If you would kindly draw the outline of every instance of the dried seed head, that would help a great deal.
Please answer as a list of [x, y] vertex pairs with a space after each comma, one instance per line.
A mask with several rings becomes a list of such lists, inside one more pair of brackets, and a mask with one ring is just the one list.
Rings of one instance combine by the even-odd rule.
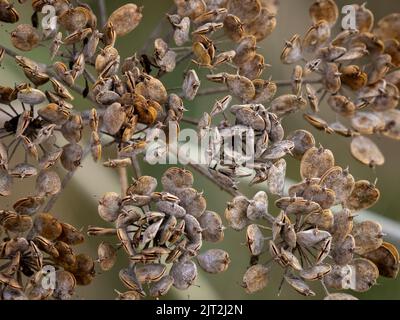
[[325, 20], [325, 21], [329, 22], [330, 25], [334, 25], [336, 22], [339, 16], [339, 10], [334, 0], [316, 0], [310, 7], [309, 12], [312, 19], [314, 23], [316, 23], [321, 20]]

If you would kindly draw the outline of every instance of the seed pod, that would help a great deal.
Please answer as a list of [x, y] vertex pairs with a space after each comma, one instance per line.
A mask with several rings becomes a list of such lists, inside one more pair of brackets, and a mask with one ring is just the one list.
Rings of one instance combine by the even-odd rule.
[[355, 240], [355, 252], [360, 255], [362, 255], [371, 251], [377, 250], [383, 243], [383, 237], [382, 228], [380, 224], [376, 222], [372, 221], [364, 221], [360, 223], [355, 223], [352, 230], [352, 234]]
[[309, 13], [311, 17], [314, 22], [315, 23], [321, 20], [325, 20], [326, 21], [332, 26], [335, 24], [339, 16], [339, 10], [334, 0], [317, 0], [310, 6]]
[[275, 95], [277, 91], [277, 85], [273, 82], [265, 80], [260, 79], [256, 79], [252, 81], [255, 88], [255, 95], [251, 100], [250, 102], [255, 103], [263, 103], [267, 101], [270, 101]]
[[299, 35], [295, 34], [289, 41], [286, 41], [285, 46], [282, 52], [281, 57], [281, 61], [285, 64], [292, 64], [302, 59], [303, 55], [302, 54], [302, 42]]
[[248, 222], [248, 219], [246, 214], [249, 203], [249, 201], [246, 197], [242, 196], [237, 196], [231, 201], [233, 202], [228, 203], [227, 208], [225, 211], [225, 218], [227, 219], [229, 226], [233, 229], [237, 231], [243, 230], [246, 226]]
[[400, 266], [399, 261], [399, 254], [395, 246], [389, 243], [384, 242], [379, 248], [373, 251], [363, 254], [363, 257], [368, 259], [374, 263], [378, 267], [380, 275], [386, 277], [395, 279], [399, 271]]
[[324, 71], [325, 72], [324, 79], [324, 84], [327, 91], [332, 94], [335, 94], [340, 90], [341, 86], [341, 74], [338, 69], [338, 66], [334, 63], [328, 63]]
[[20, 50], [25, 51], [30, 51], [34, 48], [38, 46], [40, 40], [40, 36], [35, 28], [30, 25], [26, 24], [19, 24], [15, 30], [11, 32], [11, 41], [14, 46], [15, 47]]
[[61, 182], [59, 177], [57, 173], [53, 171], [46, 170], [40, 172], [36, 179], [36, 191], [38, 195], [39, 196], [43, 196], [54, 195], [60, 192], [61, 188]]
[[368, 81], [368, 76], [365, 72], [361, 71], [359, 67], [356, 65], [352, 65], [348, 66], [345, 66], [340, 68], [340, 72], [342, 73], [341, 78], [341, 82], [346, 85], [350, 87], [353, 91], [356, 91], [367, 85]]
[[185, 209], [186, 213], [186, 214], [190, 214], [197, 218], [201, 217], [205, 210], [207, 205], [206, 200], [201, 192], [199, 192], [196, 190], [192, 188], [185, 188], [177, 192], [177, 196], [179, 197], [180, 201], [180, 206], [181, 206]]
[[320, 181], [320, 185], [326, 188], [333, 190], [335, 193], [335, 204], [344, 203], [348, 197], [349, 197], [353, 190], [355, 183], [354, 177], [349, 173], [347, 169], [345, 170], [337, 166], [335, 166], [325, 172]]
[[351, 280], [354, 275], [353, 274], [352, 268], [348, 265], [341, 266], [337, 265], [333, 265], [332, 267], [332, 271], [325, 276], [323, 281], [328, 287], [333, 288], [339, 290], [345, 289], [349, 289], [350, 288]]
[[98, 208], [98, 212], [101, 218], [103, 218], [105, 221], [112, 222], [116, 220], [119, 214], [121, 199], [119, 195], [113, 192], [107, 192], [102, 198], [99, 202]]
[[39, 248], [43, 251], [47, 253], [53, 257], [58, 258], [59, 256], [59, 252], [51, 241], [41, 236], [35, 236], [33, 240], [38, 247]]
[[310, 53], [314, 52], [319, 49], [323, 45], [324, 45], [331, 35], [331, 30], [328, 22], [324, 20], [320, 20], [314, 23], [307, 32], [304, 37], [302, 44], [302, 49], [306, 52]]
[[288, 274], [290, 275], [285, 275], [284, 277], [287, 283], [299, 293], [305, 296], [315, 296], [315, 294], [309, 287], [305, 282], [298, 277], [293, 275], [294, 274]]
[[145, 283], [159, 281], [163, 276], [166, 270], [166, 266], [164, 264], [158, 263], [151, 263], [153, 264], [149, 264], [137, 267], [136, 268], [135, 270], [137, 278], [140, 283]]
[[243, 24], [240, 19], [236, 16], [232, 14], [227, 14], [223, 22], [224, 24], [224, 31], [227, 36], [235, 42], [239, 42], [243, 37], [245, 34], [244, 27], [243, 29]]
[[63, 149], [55, 149], [57, 150], [47, 153], [45, 153], [39, 160], [39, 167], [43, 170], [47, 169], [55, 165], [56, 163], [60, 158], [63, 152]]
[[160, 280], [156, 282], [150, 287], [149, 292], [150, 296], [155, 297], [160, 297], [166, 295], [172, 286], [174, 282], [174, 278], [169, 275], [164, 275]]
[[249, 203], [246, 212], [247, 217], [251, 220], [255, 220], [260, 219], [266, 216], [268, 212], [268, 198], [267, 194], [263, 191], [260, 191], [255, 194], [253, 198]]
[[118, 102], [111, 104], [106, 110], [103, 116], [103, 123], [107, 132], [113, 135], [115, 135], [121, 128], [126, 118], [126, 114], [124, 109]]
[[148, 195], [149, 195], [153, 192], [154, 192], [157, 187], [157, 181], [154, 177], [148, 176], [141, 176], [130, 185], [127, 191], [127, 194]]
[[163, 219], [160, 219], [160, 220], [149, 225], [144, 232], [142, 236], [142, 241], [140, 242], [144, 245], [153, 240], [158, 232], [163, 221]]
[[331, 234], [329, 232], [321, 230], [315, 229], [309, 229], [309, 230], [297, 232], [297, 241], [299, 245], [306, 248], [310, 248], [319, 245], [324, 241], [331, 238]]
[[194, 19], [204, 13], [205, 13], [207, 8], [205, 2], [202, 0], [194, 0], [189, 2], [182, 0], [175, 0], [175, 3], [177, 7], [177, 13], [182, 17], [189, 17], [190, 19]]
[[267, 183], [268, 185], [268, 189], [271, 194], [278, 195], [282, 195], [284, 190], [286, 174], [286, 161], [283, 159], [279, 159], [279, 160], [270, 166], [268, 173], [268, 178]]
[[394, 39], [389, 39], [384, 42], [385, 48], [385, 53], [390, 55], [391, 57], [391, 62], [394, 66], [399, 67], [400, 65], [400, 42]]
[[316, 265], [310, 268], [301, 270], [300, 275], [304, 280], [308, 281], [319, 280], [321, 279], [332, 270], [331, 266], [327, 264], [319, 264], [321, 265]]
[[349, 294], [343, 293], [332, 293], [328, 295], [323, 299], [326, 300], [357, 300], [359, 299]]
[[23, 103], [34, 105], [41, 104], [46, 98], [45, 94], [41, 91], [37, 89], [31, 88], [29, 85], [28, 87], [20, 90], [18, 90], [17, 98]]
[[328, 99], [328, 103], [334, 112], [345, 117], [351, 117], [355, 114], [356, 107], [353, 102], [346, 97], [345, 96], [337, 95], [333, 95]]
[[26, 163], [18, 163], [14, 168], [10, 170], [9, 174], [13, 177], [23, 179], [27, 177], [37, 176], [37, 169], [33, 166]]
[[308, 200], [312, 200], [320, 205], [322, 209], [328, 209], [335, 204], [335, 193], [333, 190], [317, 185], [311, 185], [305, 190], [302, 197]]
[[272, 112], [276, 114], [278, 117], [282, 117], [288, 114], [296, 112], [305, 108], [307, 104], [307, 102], [303, 97], [289, 94], [286, 94], [274, 99], [272, 102], [270, 107]]
[[334, 217], [331, 210], [327, 209], [326, 209], [321, 212], [313, 212], [306, 216], [305, 221], [305, 222], [322, 230], [329, 230], [333, 225], [334, 221]]
[[230, 261], [229, 254], [223, 250], [219, 249], [211, 249], [197, 256], [197, 260], [202, 269], [209, 273], [215, 274], [220, 273], [226, 271], [229, 265]]
[[62, 233], [57, 240], [58, 240], [62, 241], [70, 245], [76, 245], [80, 244], [84, 242], [84, 235], [73, 226], [69, 224], [61, 222], [62, 229]]
[[174, 193], [173, 192], [177, 189], [191, 187], [193, 184], [194, 179], [192, 174], [190, 171], [183, 169], [175, 167], [173, 167], [166, 170], [161, 179], [161, 182], [165, 191]]
[[265, 129], [265, 122], [263, 118], [256, 111], [249, 107], [245, 105], [242, 106], [242, 107], [237, 110], [233, 109], [235, 113], [236, 119], [238, 123], [253, 128], [254, 130], [261, 131]]
[[15, 211], [21, 215], [30, 215], [30, 216], [36, 213], [43, 204], [45, 199], [43, 197], [35, 196], [31, 197], [30, 195], [30, 197], [26, 197], [20, 199], [14, 203], [13, 208]]
[[353, 128], [357, 131], [362, 134], [368, 135], [375, 134], [373, 133], [384, 131], [385, 125], [385, 123], [382, 118], [374, 113], [370, 112], [357, 112], [353, 118], [352, 116], [351, 123]]
[[66, 29], [71, 33], [72, 33], [78, 30], [82, 30], [87, 24], [90, 17], [89, 12], [86, 8], [82, 7], [78, 7], [74, 8], [71, 8], [68, 10], [62, 13], [58, 18], [58, 22]]
[[[181, 46], [189, 40], [190, 22], [190, 18], [188, 17], [183, 17], [180, 21], [179, 23], [173, 23], [170, 18], [170, 20], [173, 25], [174, 29], [174, 40], [177, 46]], [[174, 15], [172, 16], [177, 16], [178, 15]], [[172, 17], [171, 16], [167, 16], [170, 17]]]
[[346, 237], [351, 231], [353, 227], [353, 220], [352, 211], [349, 210], [345, 208], [334, 214], [334, 223], [332, 228], [330, 231], [334, 238], [339, 243], [345, 239]]
[[3, 219], [2, 224], [3, 226], [7, 231], [19, 233], [23, 233], [30, 230], [33, 224], [32, 222], [32, 218], [30, 216], [26, 215], [9, 214], [6, 218]]
[[305, 130], [297, 130], [288, 135], [287, 139], [293, 141], [294, 144], [294, 148], [292, 150], [292, 154], [296, 159], [301, 160], [301, 159], [306, 151], [315, 146], [315, 140], [313, 135], [309, 132]]
[[185, 290], [189, 288], [193, 284], [197, 277], [197, 268], [194, 262], [190, 260], [180, 261], [173, 264], [169, 274], [174, 280], [173, 286], [180, 290]]
[[46, 106], [45, 106], [38, 110], [38, 114], [44, 119], [49, 122], [56, 125], [61, 125], [65, 124], [68, 120], [70, 116], [70, 112], [69, 111], [54, 103], [51, 103]]
[[268, 280], [269, 269], [266, 267], [260, 264], [256, 264], [247, 269], [243, 277], [242, 283], [242, 287], [245, 289], [246, 293], [251, 294], [259, 291], [263, 289], [267, 286], [269, 279]]
[[252, 224], [247, 227], [246, 237], [247, 239], [247, 244], [252, 255], [253, 256], [258, 256], [263, 252], [264, 246], [264, 242], [265, 240], [263, 235], [260, 229], [257, 225], [253, 224]]
[[252, 99], [255, 95], [255, 88], [253, 83], [247, 78], [243, 76], [237, 75], [229, 75], [226, 79], [226, 83], [231, 94], [237, 97], [243, 101], [245, 102], [247, 101], [251, 101]]
[[15, 8], [7, 1], [2, 1], [0, 4], [0, 21], [2, 21], [8, 23], [14, 23], [18, 22], [19, 18], [19, 14]]
[[300, 173], [303, 179], [308, 178], [316, 178], [320, 177], [329, 169], [334, 166], [334, 158], [333, 154], [330, 150], [326, 149], [313, 147], [306, 151], [301, 161], [300, 168]]
[[61, 235], [62, 231], [62, 226], [57, 220], [57, 219], [50, 214], [48, 213], [40, 213], [35, 216], [33, 227], [38, 234], [49, 240], [55, 240]]
[[115, 291], [118, 295], [119, 296], [115, 299], [118, 300], [141, 300], [142, 295], [138, 292], [133, 290], [134, 291], [127, 291], [122, 293], [116, 290]]
[[376, 281], [379, 276], [379, 271], [376, 265], [369, 260], [360, 258], [361, 259], [355, 259], [352, 263], [351, 267], [355, 275], [355, 279], [353, 278], [351, 285], [351, 289], [360, 292], [365, 292], [369, 290], [372, 286], [376, 284]]
[[224, 238], [224, 230], [225, 228], [222, 223], [221, 217], [216, 213], [212, 211], [205, 211], [199, 219], [198, 218], [201, 228], [203, 229], [202, 233], [202, 237], [205, 241], [214, 242], [221, 242]]
[[122, 283], [128, 288], [134, 290], [134, 291], [139, 293], [141, 296], [145, 296], [145, 292], [144, 292], [141, 284], [136, 275], [135, 269], [127, 268], [123, 269], [121, 269], [119, 273], [119, 277]]
[[261, 41], [270, 35], [275, 30], [277, 23], [276, 17], [276, 13], [271, 12], [270, 8], [262, 7], [259, 15], [254, 20], [249, 23], [245, 25], [245, 33], [255, 36], [257, 41]]
[[[355, 249], [355, 241], [353, 236], [349, 234], [342, 240], [341, 238], [334, 246], [332, 251], [331, 249], [331, 253], [332, 257], [336, 264], [340, 265], [344, 265], [348, 264], [353, 260], [353, 256]], [[333, 233], [334, 237], [336, 237], [335, 233]]]
[[351, 152], [354, 157], [362, 163], [371, 167], [383, 165], [385, 161], [385, 159], [383, 155], [376, 144], [371, 140], [367, 138], [362, 136], [358, 136], [353, 139], [351, 143]]
[[309, 114], [305, 114], [307, 113], [303, 114], [304, 119], [308, 122], [314, 127], [319, 130], [322, 130], [329, 134], [332, 134], [334, 131], [329, 125], [326, 121], [319, 117]]
[[400, 95], [399, 90], [396, 86], [390, 83], [387, 83], [384, 89], [378, 93], [376, 97], [372, 100], [370, 104], [372, 108], [376, 111], [384, 111], [396, 108], [399, 103], [400, 99]]
[[71, 143], [66, 145], [63, 147], [63, 152], [60, 158], [61, 162], [61, 163], [65, 169], [69, 171], [73, 171], [80, 166], [82, 157], [83, 155], [83, 150], [81, 146], [79, 144], [75, 143]]

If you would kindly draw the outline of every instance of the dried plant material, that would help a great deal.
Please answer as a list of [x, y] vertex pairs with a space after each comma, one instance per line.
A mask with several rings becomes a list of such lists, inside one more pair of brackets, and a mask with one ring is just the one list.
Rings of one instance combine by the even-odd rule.
[[334, 162], [335, 164], [333, 153], [327, 149], [313, 147], [306, 151], [301, 161], [300, 168], [300, 172], [303, 179], [308, 178], [316, 178], [320, 177], [329, 169], [334, 166]]
[[362, 163], [371, 167], [383, 165], [385, 161], [384, 157], [378, 147], [373, 141], [368, 138], [361, 136], [353, 138], [351, 145], [351, 152], [354, 157]]
[[130, 3], [119, 8], [112, 13], [108, 19], [108, 23], [111, 23], [117, 35], [118, 36], [122, 36], [134, 30], [139, 24], [142, 18], [141, 9], [136, 4]]
[[321, 20], [325, 20], [331, 24], [331, 25], [335, 24], [339, 16], [339, 10], [334, 0], [317, 0], [310, 6], [309, 13], [311, 17], [314, 22], [317, 22]]
[[252, 266], [248, 269], [247, 270], [243, 277], [242, 287], [245, 289], [246, 293], [250, 294], [253, 293], [257, 292], [263, 289], [267, 286], [269, 279], [268, 280], [269, 274], [269, 269], [266, 267], [260, 264], [255, 264], [257, 265]]
[[379, 200], [380, 196], [380, 191], [376, 187], [376, 186], [368, 181], [364, 180], [356, 181], [354, 188], [351, 194], [348, 198], [345, 204], [346, 207], [352, 210], [357, 211], [368, 208], [372, 206]]
[[230, 259], [228, 253], [223, 250], [219, 249], [211, 249], [197, 256], [197, 260], [202, 269], [209, 273], [215, 274], [220, 273], [226, 271], [228, 267], [231, 260]]

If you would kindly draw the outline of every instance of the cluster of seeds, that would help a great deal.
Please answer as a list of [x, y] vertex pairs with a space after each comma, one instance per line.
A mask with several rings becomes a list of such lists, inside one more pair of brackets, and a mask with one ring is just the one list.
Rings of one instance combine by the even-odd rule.
[[[2, 239], [0, 243], [0, 257], [2, 261], [0, 276], [1, 290], [1, 299], [8, 300], [20, 300], [31, 299], [36, 300], [51, 299], [69, 299], [73, 296], [76, 285], [89, 285], [94, 278], [94, 260], [86, 254], [74, 252], [73, 246], [81, 244], [84, 240], [84, 235], [72, 225], [60, 221], [49, 213], [36, 213], [39, 207], [32, 207], [33, 203], [40, 201], [40, 197], [28, 197], [19, 200], [14, 205], [14, 210], [0, 210], [0, 221], [2, 233]], [[54, 286], [43, 286], [43, 283], [48, 283], [50, 278], [44, 278], [49, 277], [55, 281]], [[46, 274], [47, 270], [55, 273], [50, 275]]]
[[[31, 0], [31, 24], [18, 24], [8, 35], [18, 54], [0, 44], [0, 63], [9, 54], [28, 80], [11, 87], [0, 85], [0, 124], [0, 197], [10, 197], [14, 181], [36, 176], [35, 194], [18, 200], [9, 211], [6, 206], [0, 208], [0, 223], [5, 235], [1, 242], [0, 258], [7, 261], [0, 268], [0, 292], [3, 299], [69, 299], [76, 284], [88, 285], [94, 277], [95, 262], [105, 272], [115, 265], [118, 249], [123, 248], [129, 258], [129, 265], [119, 272], [120, 279], [129, 290], [118, 294], [119, 299], [138, 299], [147, 295], [157, 298], [166, 294], [172, 286], [180, 290], [188, 289], [197, 278], [196, 259], [201, 268], [210, 273], [219, 273], [226, 270], [230, 262], [229, 253], [215, 248], [201, 253], [202, 241], [219, 242], [225, 237], [221, 216], [206, 209], [206, 200], [201, 192], [193, 188], [193, 176], [187, 169], [169, 168], [161, 179], [162, 191], [156, 191], [158, 183], [154, 177], [140, 175], [138, 158], [155, 139], [186, 122], [184, 100], [194, 100], [200, 91], [201, 82], [194, 67], [209, 71], [206, 80], [224, 85], [216, 91], [230, 93], [219, 100], [196, 123], [200, 137], [209, 139], [206, 168], [191, 165], [223, 189], [236, 196], [228, 205], [225, 216], [230, 227], [237, 231], [247, 228], [247, 242], [252, 256], [251, 265], [243, 277], [243, 286], [249, 294], [266, 287], [272, 261], [284, 268], [283, 280], [303, 295], [315, 295], [307, 282], [318, 279], [326, 289], [327, 299], [351, 299], [351, 295], [328, 292], [328, 288], [366, 291], [374, 284], [379, 275], [395, 279], [399, 268], [399, 256], [396, 248], [383, 240], [381, 226], [374, 221], [353, 222], [356, 212], [370, 207], [378, 201], [380, 194], [375, 185], [365, 180], [356, 181], [348, 171], [336, 165], [331, 150], [316, 147], [314, 137], [306, 130], [296, 130], [286, 137], [281, 119], [310, 105], [312, 111], [304, 114], [305, 119], [318, 129], [352, 138], [351, 151], [355, 158], [369, 166], [383, 165], [384, 158], [377, 145], [366, 136], [376, 134], [399, 140], [400, 116], [396, 108], [400, 97], [400, 44], [400, 14], [392, 14], [379, 21], [374, 30], [374, 15], [364, 6], [354, 5], [358, 30], [345, 30], [332, 38], [332, 29], [340, 15], [334, 0], [317, 0], [310, 7], [312, 26], [303, 38], [295, 34], [286, 44], [281, 56], [283, 64], [296, 64], [290, 81], [263, 80], [262, 73], [268, 65], [256, 46], [273, 32], [277, 24], [278, 4], [276, 0], [177, 0], [163, 21], [169, 25], [169, 34], [163, 37], [161, 23], [140, 52], [122, 59], [115, 45], [117, 40], [136, 30], [143, 18], [143, 9], [133, 3], [124, 4], [109, 15], [98, 17], [90, 6], [82, 1], [58, 0]], [[55, 200], [88, 153], [96, 161], [100, 161], [105, 146], [115, 146], [117, 155], [102, 164], [106, 167], [118, 169], [120, 176], [126, 175], [126, 168], [131, 165], [138, 176], [129, 187], [121, 180], [124, 194], [106, 193], [99, 202], [98, 214], [113, 227], [89, 227], [88, 235], [117, 236], [118, 246], [103, 241], [98, 248], [98, 260], [94, 261], [85, 254], [75, 254], [71, 247], [83, 242], [84, 236], [74, 227], [55, 218], [49, 212]], [[237, 178], [252, 176], [251, 184], [266, 184], [269, 194], [281, 197], [274, 203], [282, 211], [276, 218], [268, 212], [268, 193], [261, 191], [250, 200], [237, 190]], [[187, 59], [189, 64], [184, 72], [180, 94], [171, 93], [160, 79]], [[304, 181], [284, 191], [286, 166], [285, 157], [289, 154], [300, 161], [300, 173]], [[0, 0], [0, 21], [13, 24], [21, 19], [17, 9], [9, 0]], [[329, 107], [344, 120], [331, 123], [316, 116], [326, 96]], [[48, 289], [42, 286], [44, 265], [55, 266], [57, 287]], [[23, 55], [41, 46], [49, 47], [48, 64], [39, 63]], [[91, 103], [89, 108], [75, 109], [73, 90]], [[40, 24], [47, 5], [53, 7], [56, 16]], [[291, 85], [292, 92], [275, 97], [279, 85]], [[264, 241], [268, 241], [270, 261], [258, 262], [265, 252]], [[242, 150], [230, 149], [228, 141], [242, 141]], [[60, 165], [68, 172], [62, 182], [57, 169]], [[20, 145], [24, 153], [23, 160], [17, 159]], [[267, 220], [268, 226], [257, 224], [257, 220]], [[270, 230], [272, 235], [265, 238], [263, 229]], [[217, 124], [211, 124], [220, 115], [223, 119]], [[28, 5], [28, 1], [19, 0], [19, 5]]]
[[[398, 27], [400, 23], [400, 16], [397, 12], [380, 19], [374, 29], [374, 14], [364, 5], [352, 5], [356, 15], [356, 29], [344, 30], [335, 35], [332, 30], [339, 17], [339, 10], [334, 0], [317, 0], [310, 7], [309, 11], [312, 22], [312, 26], [303, 37], [295, 33], [286, 43], [281, 56], [281, 61], [285, 64], [295, 64], [292, 76], [292, 93], [300, 98], [303, 93], [307, 98], [311, 110], [304, 114], [304, 118], [313, 126], [330, 134], [334, 133], [351, 138], [351, 154], [363, 164], [371, 166], [381, 166], [385, 160], [379, 148], [368, 136], [376, 134], [392, 139], [399, 140], [400, 113], [396, 108], [399, 103], [400, 73], [397, 69], [400, 65], [400, 49]], [[273, 109], [280, 117], [305, 108], [306, 104], [298, 106], [288, 102], [279, 109]], [[324, 98], [336, 117], [336, 121], [331, 122], [318, 116]]]
[[[224, 229], [220, 216], [215, 212], [206, 210], [206, 200], [200, 192], [193, 188], [193, 174], [188, 170], [172, 167], [165, 172], [161, 179], [163, 191], [157, 192], [157, 180], [152, 176], [142, 176], [133, 182], [126, 191], [126, 196], [121, 196], [113, 192], [106, 193], [99, 202], [98, 210], [100, 217], [106, 221], [114, 224], [113, 228], [89, 227], [88, 235], [117, 236], [119, 242], [128, 256], [130, 262], [128, 267], [120, 270], [119, 275], [121, 282], [130, 290], [122, 293], [118, 292], [118, 299], [139, 299], [147, 295], [143, 288], [144, 284], [151, 284], [148, 293], [151, 297], [159, 297], [167, 294], [172, 286], [180, 290], [185, 290], [195, 283], [197, 276], [197, 266], [192, 260], [195, 256], [201, 268], [210, 273], [220, 273], [226, 270], [230, 262], [229, 254], [222, 249], [213, 249], [200, 253], [203, 240], [215, 243], [224, 240]], [[104, 242], [99, 245], [98, 252], [98, 259], [101, 269], [105, 271], [112, 268], [116, 260], [116, 249], [111, 244]]]
[[[382, 228], [379, 223], [372, 221], [358, 222], [354, 219], [359, 211], [369, 208], [379, 200], [380, 193], [374, 184], [364, 180], [356, 181], [347, 169], [343, 169], [335, 164], [333, 153], [328, 149], [313, 146], [314, 137], [306, 130], [298, 130], [289, 135], [294, 143], [293, 156], [301, 160], [300, 167], [300, 175], [304, 180], [289, 187], [287, 194], [275, 201], [275, 205], [281, 212], [275, 217], [268, 212], [268, 195], [263, 191], [257, 192], [251, 200], [242, 195], [238, 195], [229, 203], [225, 213], [229, 226], [238, 231], [246, 228], [247, 244], [251, 254], [250, 266], [243, 277], [243, 286], [248, 293], [254, 293], [267, 286], [272, 263], [276, 263], [284, 272], [281, 287], [284, 282], [304, 296], [316, 295], [307, 282], [320, 281], [324, 288], [328, 299], [353, 299], [352, 295], [341, 293], [329, 293], [330, 289], [340, 290], [349, 289], [359, 292], [366, 292], [376, 283], [379, 276], [395, 278], [400, 268], [398, 251], [391, 243], [384, 242]], [[263, 263], [258, 261], [269, 253], [269, 259]], [[257, 220], [266, 220], [267, 226], [258, 224]], [[262, 230], [270, 230], [270, 236], [266, 237]]]

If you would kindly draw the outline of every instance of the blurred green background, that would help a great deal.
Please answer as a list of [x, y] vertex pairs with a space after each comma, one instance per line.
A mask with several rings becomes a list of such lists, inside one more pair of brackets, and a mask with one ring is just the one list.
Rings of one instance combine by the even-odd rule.
[[[281, 277], [281, 271], [276, 265], [273, 269], [268, 287], [260, 293], [248, 296], [240, 286], [242, 276], [248, 266], [249, 256], [245, 243], [245, 233], [226, 229], [225, 240], [219, 244], [204, 243], [203, 249], [217, 247], [229, 251], [232, 261], [229, 268], [224, 274], [210, 275], [200, 270], [197, 285], [186, 291], [179, 291], [173, 288], [167, 298], [176, 299], [300, 299], [303, 298], [284, 285], [281, 295], [277, 298], [277, 292]], [[312, 132], [316, 136], [316, 141], [334, 152], [337, 164], [344, 168], [348, 166], [356, 179], [367, 179], [373, 182], [377, 178], [381, 196], [379, 203], [371, 209], [386, 217], [400, 221], [399, 204], [399, 190], [397, 184], [400, 180], [400, 143], [383, 138], [376, 139], [386, 157], [386, 164], [373, 170], [360, 164], [351, 157], [349, 150], [349, 139], [336, 135], [327, 135], [315, 130], [305, 122], [300, 113], [289, 116], [283, 121], [287, 134], [293, 130], [303, 128]], [[118, 178], [114, 172], [94, 163], [91, 159], [87, 159], [59, 199], [51, 213], [80, 228], [86, 229], [88, 225], [107, 226], [97, 215], [97, 201], [105, 191], [119, 191]], [[292, 66], [285, 66], [280, 63], [279, 57], [285, 42], [295, 33], [304, 34], [310, 25], [308, 10], [311, 0], [281, 0], [277, 28], [271, 36], [259, 44], [261, 53], [265, 56], [266, 62], [273, 66], [264, 71], [262, 77], [267, 79], [271, 76], [273, 80], [288, 79], [292, 70]], [[123, 59], [142, 47], [155, 27], [173, 4], [173, 0], [135, 0], [135, 4], [144, 6], [143, 11], [144, 17], [141, 23], [132, 33], [118, 40], [116, 45]], [[99, 272], [91, 286], [78, 288], [77, 299], [113, 299], [115, 295], [113, 289], [124, 290], [118, 278], [118, 270], [128, 264], [125, 254], [120, 250], [117, 263], [111, 271], [104, 273]], [[195, 172], [195, 187], [204, 191], [208, 204], [208, 209], [218, 212], [223, 215], [226, 204], [230, 197]], [[378, 284], [365, 294], [354, 294], [364, 299], [400, 299], [400, 280], [389, 280], [379, 278]], [[209, 111], [213, 103], [221, 95], [198, 97], [192, 102], [185, 101], [185, 107], [189, 110], [186, 115], [197, 119], [204, 111]], [[17, 69], [11, 59], [7, 57], [2, 64], [0, 71], [0, 85], [11, 85], [24, 79], [21, 70]], [[396, 0], [369, 1], [368, 6], [375, 14], [376, 20], [392, 12], [400, 12], [400, 2]], [[9, 208], [15, 199], [32, 193], [34, 182], [15, 183], [13, 196], [8, 199], [0, 198], [0, 208]], [[184, 62], [171, 74], [166, 75], [163, 80], [167, 88], [181, 87], [183, 71], [189, 66]], [[87, 239], [86, 243], [76, 248], [77, 251], [83, 251], [95, 257], [97, 245], [105, 239], [92, 237]], [[287, 176], [296, 181], [300, 179], [298, 162], [287, 157], [288, 167]], [[27, 55], [37, 60], [49, 64], [48, 49], [44, 46]], [[167, 167], [160, 165], [154, 166], [142, 165], [143, 173], [160, 177]], [[4, 24], [1, 26], [0, 43], [11, 47], [9, 43], [9, 34], [15, 26]], [[24, 22], [29, 23], [31, 13], [29, 3], [25, 7], [15, 4]], [[116, 8], [131, 1], [106, 0], [107, 12], [111, 13]], [[78, 97], [75, 101], [76, 110], [83, 110], [91, 107], [90, 103]], [[322, 108], [322, 115], [333, 122], [335, 117], [324, 104]], [[336, 1], [340, 7], [352, 3], [363, 3], [363, 1]], [[249, 190], [243, 182], [241, 186], [246, 194], [253, 195], [257, 189]], [[86, 1], [94, 10], [98, 10], [96, 0]], [[205, 72], [192, 65], [200, 75], [204, 76]], [[318, 284], [312, 288], [321, 293], [322, 288]], [[204, 79], [201, 88], [211, 86]], [[168, 33], [169, 27], [164, 27], [164, 34]], [[66, 172], [60, 167], [63, 176]], [[271, 200], [270, 207], [274, 207]]]

